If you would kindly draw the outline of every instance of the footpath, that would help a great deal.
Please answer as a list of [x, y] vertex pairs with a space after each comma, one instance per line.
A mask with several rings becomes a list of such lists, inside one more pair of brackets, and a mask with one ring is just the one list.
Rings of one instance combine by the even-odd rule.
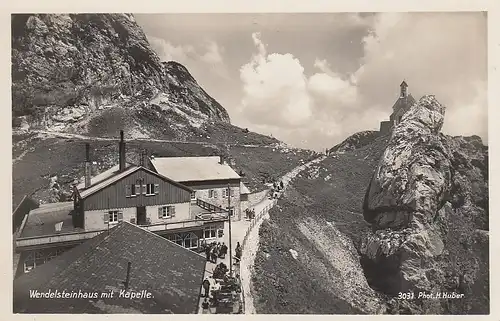
[[[255, 310], [253, 298], [251, 291], [252, 286], [251, 281], [254, 263], [259, 244], [259, 229], [264, 219], [269, 219], [269, 210], [277, 203], [277, 199], [266, 199], [254, 206], [256, 215], [252, 221], [240, 221], [246, 223], [246, 230], [244, 234], [242, 246], [243, 246], [242, 258], [240, 264], [240, 278], [242, 289], [244, 305], [244, 314], [256, 314]], [[312, 165], [324, 160], [326, 156], [322, 156], [302, 165], [297, 167], [290, 172], [284, 175], [281, 180], [284, 184], [284, 193], [292, 179], [296, 177], [299, 173]]]
[[[233, 270], [235, 275], [239, 275], [242, 289], [242, 294], [243, 310], [245, 314], [255, 314], [253, 299], [251, 292], [251, 276], [253, 272], [253, 265], [259, 244], [259, 238], [258, 231], [264, 219], [269, 218], [269, 210], [277, 203], [277, 199], [266, 198], [252, 207], [255, 212], [255, 217], [251, 220], [243, 218], [238, 221], [231, 221], [231, 231], [232, 255], [234, 256], [236, 246], [238, 241], [242, 247], [242, 257], [239, 264], [234, 265], [235, 261], [233, 258]], [[327, 156], [322, 156], [305, 164], [298, 166], [286, 174], [280, 179], [284, 184], [284, 189], [281, 193], [285, 191], [291, 180], [297, 176], [300, 172], [317, 163], [323, 160]], [[206, 263], [204, 279], [211, 275], [217, 264], [222, 262], [229, 267], [229, 249], [228, 254], [224, 259], [218, 259], [216, 264], [209, 262]], [[225, 224], [223, 242], [229, 247], [229, 233], [228, 224]], [[202, 313], [201, 301], [200, 299], [199, 313]]]

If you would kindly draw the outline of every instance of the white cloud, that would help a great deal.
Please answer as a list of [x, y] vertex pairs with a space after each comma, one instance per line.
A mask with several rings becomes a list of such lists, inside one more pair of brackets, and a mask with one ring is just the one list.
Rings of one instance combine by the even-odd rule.
[[[295, 142], [305, 148], [303, 136], [314, 140], [310, 134], [321, 132], [323, 136], [332, 136], [332, 133], [337, 133], [337, 128], [343, 128], [339, 118], [335, 119], [341, 110], [347, 107], [356, 100], [356, 87], [348, 80], [344, 80], [337, 74], [332, 71], [327, 61], [317, 59], [314, 66], [321, 71], [314, 74], [308, 78], [304, 72], [304, 68], [298, 59], [289, 53], [282, 54], [278, 53], [268, 54], [265, 45], [262, 41], [259, 33], [253, 33], [252, 38], [257, 51], [250, 62], [242, 66], [240, 70], [240, 75], [243, 85], [244, 96], [241, 103], [240, 110], [250, 123], [254, 124], [253, 128], [271, 132], [281, 139]], [[317, 140], [313, 144], [316, 149], [322, 142]]]
[[184, 65], [195, 74], [207, 73], [207, 68], [211, 72], [223, 78], [229, 78], [227, 68], [223, 58], [224, 48], [220, 46], [214, 41], [208, 40], [196, 46], [188, 44], [175, 45], [161, 38], [150, 36], [147, 37], [150, 44], [162, 61], [168, 61], [172, 60], [180, 63]]
[[243, 83], [244, 96], [242, 100], [242, 107], [245, 114], [256, 123], [265, 124], [278, 124], [284, 127], [305, 125], [312, 114], [312, 102], [307, 91], [307, 80], [304, 74], [304, 69], [298, 60], [290, 54], [267, 54], [264, 43], [260, 39], [260, 34], [254, 33], [252, 37], [258, 53], [253, 56], [250, 62], [241, 67], [240, 76]]

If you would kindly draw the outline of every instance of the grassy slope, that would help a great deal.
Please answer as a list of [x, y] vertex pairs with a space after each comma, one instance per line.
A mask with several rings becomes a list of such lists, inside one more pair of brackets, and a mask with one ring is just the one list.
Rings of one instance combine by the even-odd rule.
[[[32, 140], [28, 145], [34, 149], [29, 151], [18, 161], [13, 164], [13, 207], [15, 207], [25, 194], [35, 193], [33, 198], [47, 200], [54, 197], [49, 188], [50, 177], [58, 175], [58, 182], [66, 188], [75, 178], [83, 177], [84, 141], [78, 140], [53, 138], [44, 140], [36, 139]], [[311, 153], [307, 151], [292, 151], [284, 153], [277, 149], [268, 148], [236, 147], [230, 147], [229, 152], [235, 160], [235, 170], [243, 170], [246, 175], [245, 179], [252, 190], [263, 188], [262, 179], [271, 176], [280, 176], [299, 164], [300, 160], [311, 157]], [[145, 149], [159, 156], [197, 156], [218, 155], [227, 149], [222, 145], [209, 147], [198, 144], [165, 143], [129, 141], [127, 145], [127, 160], [138, 162], [139, 149]], [[101, 163], [99, 170], [105, 170], [118, 162], [118, 146], [117, 142], [101, 141], [91, 141], [92, 153], [92, 159]], [[13, 158], [19, 156], [27, 147], [13, 147]], [[18, 140], [14, 136], [13, 141]]]
[[[297, 227], [303, 219], [311, 218], [319, 222], [335, 222], [338, 229], [357, 246], [361, 235], [370, 227], [364, 221], [362, 215], [362, 201], [370, 179], [385, 145], [386, 137], [378, 139], [372, 144], [351, 152], [331, 156], [321, 163], [319, 172], [310, 174], [303, 172], [296, 178], [287, 194], [270, 213], [270, 220], [264, 223], [260, 229], [261, 241], [255, 264], [254, 287], [256, 294], [256, 308], [258, 313], [316, 313], [320, 314], [341, 313], [360, 313], [330, 290], [325, 288], [323, 284], [325, 280], [319, 277], [317, 271], [318, 267], [324, 264], [328, 266], [323, 254], [318, 252], [309, 239], [301, 233]], [[301, 248], [306, 254], [312, 258], [308, 265], [302, 264], [290, 256], [289, 249]]]

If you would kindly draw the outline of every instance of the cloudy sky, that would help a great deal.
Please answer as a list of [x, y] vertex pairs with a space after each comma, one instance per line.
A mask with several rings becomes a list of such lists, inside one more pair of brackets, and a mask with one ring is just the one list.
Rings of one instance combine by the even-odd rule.
[[444, 132], [453, 135], [479, 135], [487, 142], [487, 17], [481, 13], [400, 13], [358, 14], [348, 13], [242, 14], [174, 14], [136, 15], [136, 20], [143, 28], [153, 48], [163, 61], [174, 60], [185, 65], [205, 90], [225, 107], [229, 113], [233, 124], [276, 137], [292, 145], [319, 150], [335, 145], [353, 133], [364, 130], [378, 130], [380, 121], [388, 119], [392, 106], [399, 94], [399, 85], [404, 78], [409, 85], [409, 91], [417, 99], [426, 94], [434, 94], [441, 103], [447, 106]]

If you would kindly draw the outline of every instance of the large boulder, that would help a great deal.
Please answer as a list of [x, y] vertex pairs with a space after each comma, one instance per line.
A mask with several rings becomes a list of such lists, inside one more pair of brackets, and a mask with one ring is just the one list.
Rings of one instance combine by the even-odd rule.
[[445, 291], [465, 294], [464, 298], [450, 302], [444, 300], [432, 305], [420, 299], [399, 307], [396, 312], [417, 313], [467, 313], [471, 311], [488, 311], [489, 298], [487, 290], [489, 282], [487, 248], [484, 244], [488, 242], [488, 160], [487, 149], [478, 137], [449, 137], [440, 133], [446, 108], [430, 95], [421, 98], [403, 117], [401, 123], [395, 127], [390, 140], [368, 187], [364, 202], [364, 219], [372, 225], [372, 232], [364, 238], [361, 247], [362, 260], [367, 277], [372, 286], [392, 297], [407, 291], [433, 293]]

